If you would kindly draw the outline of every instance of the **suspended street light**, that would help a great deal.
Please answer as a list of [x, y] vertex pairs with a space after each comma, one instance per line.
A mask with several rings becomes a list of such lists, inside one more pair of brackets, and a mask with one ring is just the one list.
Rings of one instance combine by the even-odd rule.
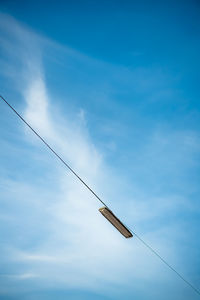
[[106, 207], [103, 207], [99, 209], [99, 210], [104, 217], [121, 233], [124, 237], [129, 238], [133, 236], [132, 234], [124, 224], [115, 216], [111, 210]]

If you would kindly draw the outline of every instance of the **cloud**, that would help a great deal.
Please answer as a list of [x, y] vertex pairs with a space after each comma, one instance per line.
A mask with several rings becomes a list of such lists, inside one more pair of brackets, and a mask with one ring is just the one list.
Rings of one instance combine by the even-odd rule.
[[[35, 242], [37, 246], [32, 249], [28, 247], [22, 250], [17, 249], [16, 245], [10, 245], [11, 249], [12, 257], [13, 263], [22, 262], [25, 274], [35, 274], [40, 277], [49, 278], [57, 282], [62, 281], [68, 285], [91, 285], [98, 279], [111, 282], [121, 282], [121, 275], [115, 270], [126, 268], [127, 263], [123, 262], [119, 269], [119, 261], [124, 260], [122, 256], [129, 252], [130, 245], [125, 243], [121, 236], [102, 218], [98, 211], [99, 205], [94, 198], [71, 174], [65, 174], [65, 170], [58, 166], [56, 173], [57, 178], [56, 185], [51, 187], [51, 193], [55, 199], [48, 201], [49, 192], [45, 199], [39, 195], [44, 195], [40, 186], [39, 190], [34, 182], [26, 188], [25, 182], [13, 182], [8, 179], [6, 191], [15, 189], [15, 195], [12, 201], [12, 205], [19, 205], [25, 215], [29, 210], [29, 217], [19, 221], [21, 226], [26, 225], [30, 230], [30, 234], [25, 230], [23, 239], [35, 240], [35, 234], [31, 234], [32, 227], [37, 232], [44, 223], [49, 229], [43, 233], [43, 241], [40, 235], [40, 243]], [[10, 22], [16, 25], [11, 33], [18, 42], [17, 49], [23, 49], [22, 53], [18, 53], [20, 59], [23, 64], [22, 77], [26, 74], [27, 78], [20, 90], [26, 102], [24, 117], [35, 129], [57, 149], [72, 166], [82, 174], [87, 182], [94, 188], [99, 185], [99, 181], [104, 181], [103, 174], [106, 168], [103, 163], [102, 156], [95, 147], [90, 138], [85, 122], [83, 108], [76, 116], [77, 123], [71, 124], [67, 119], [62, 123], [63, 117], [58, 125], [55, 120], [60, 118], [58, 114], [54, 120], [49, 110], [50, 102], [43, 72], [37, 55], [38, 51], [31, 53], [32, 44], [36, 44], [34, 35], [21, 27], [13, 20], [8, 20], [4, 16], [6, 30], [11, 30]], [[25, 129], [27, 137], [33, 143], [37, 142], [29, 131]], [[30, 54], [30, 62], [26, 67], [27, 57], [23, 57], [26, 48]], [[29, 279], [31, 277], [18, 274], [18, 278]], [[37, 209], [42, 211], [37, 218]], [[16, 221], [19, 217], [13, 213]], [[4, 47], [11, 47], [4, 42]], [[24, 202], [27, 208], [23, 209]], [[38, 142], [38, 147], [42, 147]], [[112, 272], [107, 271], [112, 268]]]

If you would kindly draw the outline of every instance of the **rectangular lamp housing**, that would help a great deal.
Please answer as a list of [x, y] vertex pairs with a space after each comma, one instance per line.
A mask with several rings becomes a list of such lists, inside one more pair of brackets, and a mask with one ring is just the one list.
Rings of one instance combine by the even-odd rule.
[[106, 207], [103, 207], [99, 209], [100, 213], [117, 229], [124, 237], [129, 238], [133, 236], [132, 234], [124, 224], [115, 216], [111, 210]]

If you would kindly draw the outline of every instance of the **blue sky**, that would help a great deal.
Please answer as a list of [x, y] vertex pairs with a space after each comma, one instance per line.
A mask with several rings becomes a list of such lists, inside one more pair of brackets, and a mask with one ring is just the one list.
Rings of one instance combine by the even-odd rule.
[[[200, 289], [200, 240], [199, 236], [200, 218], [200, 112], [199, 97], [200, 9], [198, 1], [139, 1], [66, 1], [66, 3], [29, 1], [0, 1], [0, 92], [83, 178], [126, 224], [136, 232], [189, 281]], [[46, 149], [2, 102], [0, 108], [0, 190], [0, 295], [2, 299], [164, 299], [199, 299], [197, 295], [134, 237], [129, 240], [125, 239], [98, 213], [99, 203]]]

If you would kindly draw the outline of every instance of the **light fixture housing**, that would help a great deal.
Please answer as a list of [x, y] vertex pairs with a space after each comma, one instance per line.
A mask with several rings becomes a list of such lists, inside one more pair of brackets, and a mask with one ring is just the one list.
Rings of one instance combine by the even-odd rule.
[[103, 207], [99, 209], [100, 213], [117, 229], [125, 238], [130, 238], [134, 236], [132, 234], [125, 225], [115, 216], [111, 210], [106, 207]]

